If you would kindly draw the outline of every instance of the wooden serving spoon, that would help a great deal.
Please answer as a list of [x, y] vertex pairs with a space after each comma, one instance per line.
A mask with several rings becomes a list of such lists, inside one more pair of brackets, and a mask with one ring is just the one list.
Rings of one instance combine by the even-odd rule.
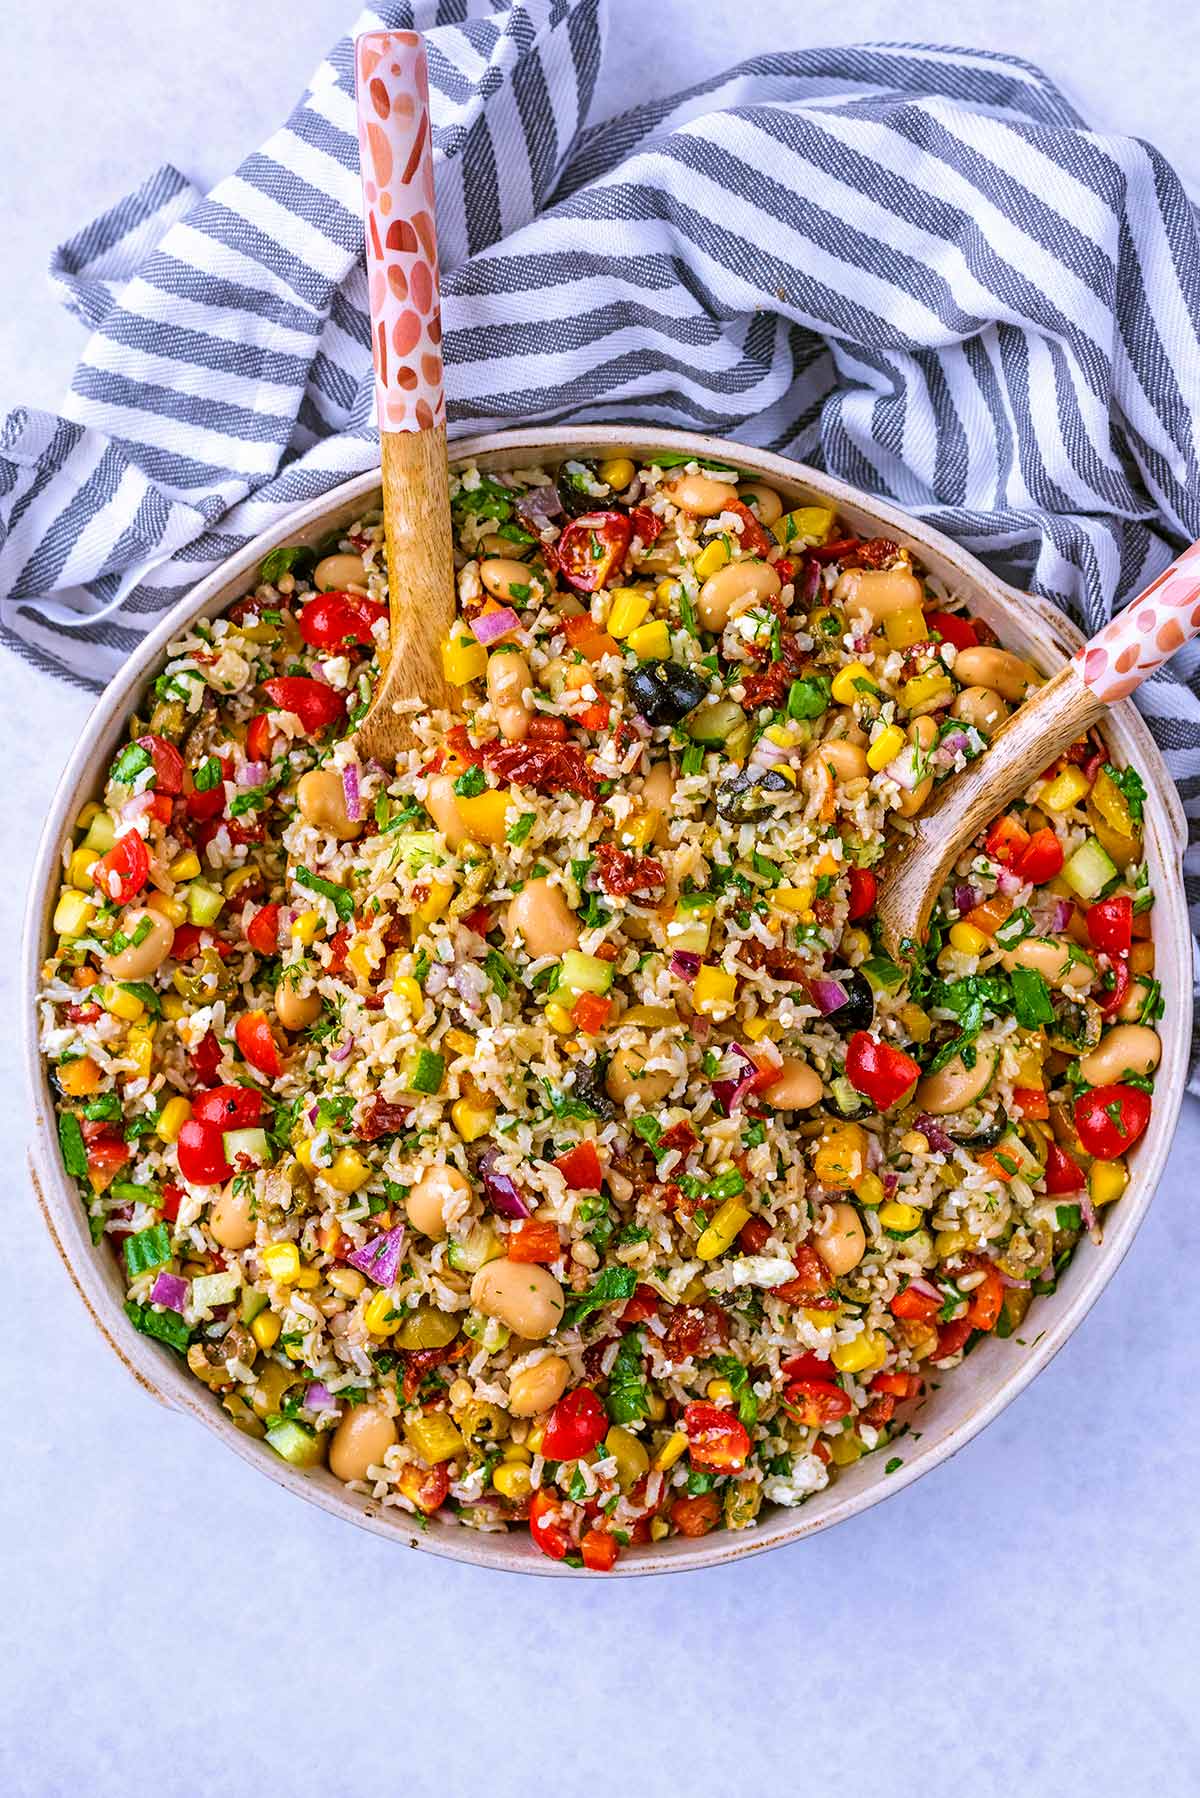
[[396, 712], [396, 703], [419, 698], [427, 711], [450, 704], [439, 652], [456, 610], [449, 498], [432, 148], [426, 56], [421, 35], [407, 31], [375, 31], [356, 40], [357, 100], [377, 414], [381, 440], [383, 515], [389, 587], [389, 645], [371, 707], [358, 725], [354, 740], [360, 756], [389, 765], [414, 743], [413, 712]]
[[980, 831], [1036, 778], [1043, 769], [1099, 720], [1108, 706], [1126, 697], [1200, 630], [1200, 544], [1196, 543], [1074, 655], [1071, 660], [1000, 726], [984, 755], [943, 783], [911, 832], [894, 841], [881, 871], [877, 907], [883, 945], [891, 956], [903, 959], [906, 946], [923, 941], [935, 900], [957, 858]]

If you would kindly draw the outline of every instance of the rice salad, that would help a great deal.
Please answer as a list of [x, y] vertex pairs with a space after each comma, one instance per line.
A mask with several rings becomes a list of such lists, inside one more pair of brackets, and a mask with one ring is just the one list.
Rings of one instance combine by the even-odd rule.
[[880, 950], [874, 924], [877, 863], [941, 780], [967, 764], [1040, 677], [889, 539], [860, 540], [824, 505], [793, 507], [755, 478], [667, 454], [451, 477], [459, 613], [441, 654], [455, 711], [413, 714], [417, 745], [394, 771], [360, 759], [353, 743], [388, 636], [381, 520], [371, 512], [318, 549], [276, 549], [242, 600], [174, 641], [100, 793], [67, 843], [40, 1008], [63, 1153], [100, 1250], [120, 1258], [132, 1324], [177, 1352], [238, 1425], [297, 1467], [322, 1466], [380, 1504], [490, 1532], [525, 1528], [551, 1558], [603, 1572], [629, 1544], [752, 1526], [764, 1505], [798, 1505], [868, 1452], [896, 1464], [921, 1396], [986, 1334], [1012, 1335], [1127, 1183], [1126, 1153], [1148, 1125], [1160, 1045], [1139, 777], [1090, 736], [1058, 761], [959, 860], [924, 941], [901, 966]]

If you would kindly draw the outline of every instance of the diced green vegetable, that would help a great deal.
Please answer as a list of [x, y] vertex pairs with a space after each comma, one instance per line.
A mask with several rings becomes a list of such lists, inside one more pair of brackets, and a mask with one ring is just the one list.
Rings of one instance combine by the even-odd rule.
[[830, 684], [827, 678], [822, 676], [811, 676], [793, 681], [789, 689], [786, 708], [788, 717], [794, 720], [809, 720], [820, 716], [828, 709], [830, 701]]
[[75, 1178], [85, 1178], [89, 1172], [86, 1150], [78, 1118], [73, 1112], [65, 1111], [58, 1116], [58, 1135], [64, 1164], [68, 1173]]
[[307, 1468], [319, 1465], [324, 1457], [324, 1441], [303, 1424], [293, 1420], [282, 1419], [266, 1431], [266, 1441], [280, 1456], [294, 1466]]
[[[348, 924], [354, 917], [354, 900], [352, 894], [345, 887], [314, 874], [307, 867], [295, 868], [294, 877], [297, 884], [327, 899], [331, 902], [340, 921]], [[396, 836], [397, 847], [403, 838]]]
[[[396, 834], [393, 852], [397, 860], [402, 860], [409, 869], [413, 871], [442, 859], [443, 848], [441, 836], [434, 831], [402, 831]], [[301, 880], [300, 884], [312, 884]], [[321, 890], [313, 885], [312, 890]], [[351, 901], [351, 915], [354, 908]]]
[[128, 1301], [124, 1307], [127, 1317], [140, 1332], [167, 1344], [181, 1353], [185, 1353], [192, 1336], [192, 1330], [178, 1313], [170, 1309], [156, 1311], [152, 1306]]
[[744, 712], [734, 701], [719, 700], [700, 707], [687, 718], [686, 729], [693, 742], [706, 745], [718, 745], [726, 742], [738, 728], [747, 722]]
[[225, 903], [224, 894], [218, 889], [208, 885], [198, 878], [188, 883], [185, 889], [189, 921], [199, 927], [210, 927], [215, 923]]
[[1080, 898], [1089, 903], [1098, 897], [1105, 887], [1118, 876], [1118, 869], [1096, 837], [1090, 837], [1067, 861], [1062, 871], [1064, 880]]
[[260, 1127], [249, 1127], [223, 1133], [223, 1146], [226, 1160], [236, 1169], [242, 1156], [247, 1157], [257, 1165], [268, 1165], [271, 1160], [271, 1146], [266, 1130]]
[[240, 1275], [234, 1270], [228, 1269], [211, 1275], [197, 1277], [192, 1281], [191, 1296], [193, 1305], [199, 1310], [210, 1310], [215, 1307], [230, 1304], [236, 1300], [240, 1285]]
[[568, 951], [561, 957], [559, 986], [577, 994], [589, 992], [601, 995], [607, 993], [614, 980], [614, 967], [612, 963], [579, 951]]
[[124, 1257], [128, 1276], [132, 1279], [161, 1266], [169, 1260], [171, 1253], [170, 1232], [166, 1223], [158, 1223], [127, 1238], [124, 1243]]
[[442, 1085], [445, 1064], [443, 1056], [422, 1047], [406, 1065], [406, 1081], [409, 1090], [429, 1095], [436, 1094]]
[[107, 853], [115, 844], [115, 821], [107, 811], [100, 811], [92, 820], [83, 840], [84, 847], [94, 850], [99, 854]]

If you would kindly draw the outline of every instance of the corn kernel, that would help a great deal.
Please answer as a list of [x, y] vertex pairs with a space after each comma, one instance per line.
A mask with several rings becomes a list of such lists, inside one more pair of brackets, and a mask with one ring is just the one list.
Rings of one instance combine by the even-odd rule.
[[777, 540], [784, 548], [800, 539], [819, 544], [826, 540], [833, 526], [835, 514], [832, 508], [819, 506], [800, 508], [784, 514], [776, 522], [772, 529]]
[[456, 1028], [447, 1031], [443, 1040], [445, 1045], [456, 1054], [469, 1056], [474, 1053], [476, 1046], [476, 1039], [467, 1032]]
[[402, 1315], [392, 1315], [392, 1307], [389, 1293], [384, 1289], [375, 1293], [364, 1309], [363, 1316], [364, 1322], [369, 1332], [376, 1335], [391, 1335], [398, 1329], [403, 1320]]
[[314, 909], [301, 914], [293, 920], [291, 927], [291, 937], [305, 946], [311, 946], [317, 934], [321, 921], [320, 913]]
[[374, 969], [374, 962], [368, 945], [364, 942], [357, 942], [346, 952], [346, 963], [359, 978], [368, 981]]
[[421, 986], [412, 975], [397, 976], [392, 983], [392, 992], [404, 1000], [409, 1012], [414, 1019], [420, 1016], [424, 1006], [424, 996]]
[[526, 1443], [534, 1455], [541, 1454], [544, 1445], [545, 1425], [538, 1425], [526, 1436]]
[[630, 633], [627, 643], [640, 660], [668, 660], [671, 653], [670, 630], [664, 620], [653, 620], [638, 627]]
[[856, 955], [862, 958], [869, 956], [871, 951], [871, 944], [869, 936], [864, 932], [855, 928], [850, 928], [843, 933], [840, 946], [846, 958], [852, 958]]
[[1038, 799], [1038, 804], [1048, 810], [1056, 812], [1066, 811], [1079, 802], [1090, 790], [1090, 783], [1081, 768], [1070, 763], [1060, 774], [1043, 789]]
[[934, 1240], [934, 1251], [939, 1260], [945, 1260], [969, 1247], [972, 1239], [969, 1231], [961, 1227], [937, 1231]]
[[280, 1316], [268, 1310], [259, 1313], [250, 1324], [251, 1335], [259, 1348], [265, 1351], [273, 1347], [280, 1336], [282, 1325]]
[[734, 1241], [751, 1214], [748, 1207], [738, 1198], [731, 1198], [722, 1203], [709, 1224], [698, 1239], [695, 1250], [696, 1256], [703, 1261], [713, 1260], [724, 1254]]
[[775, 765], [773, 772], [783, 778], [791, 786], [795, 788], [798, 782], [797, 770], [784, 761]]
[[887, 616], [883, 622], [884, 633], [889, 646], [894, 649], [904, 649], [929, 637], [929, 632], [922, 608], [916, 606], [903, 608]]
[[177, 1022], [186, 1015], [187, 1008], [186, 1003], [178, 994], [163, 994], [161, 1000], [162, 1010], [164, 1018], [172, 1022]]
[[111, 984], [97, 988], [97, 993], [106, 1010], [126, 1022], [136, 1023], [141, 1020], [145, 1013], [145, 1005], [136, 995], [125, 990], [117, 985]]
[[[532, 1453], [525, 1445], [510, 1441], [503, 1449], [502, 1458], [504, 1462], [531, 1465], [533, 1457]], [[471, 1388], [469, 1397], [462, 1402], [469, 1403], [474, 1396]]]
[[819, 1310], [812, 1308], [801, 1308], [801, 1314], [812, 1327], [820, 1331], [832, 1331], [839, 1319], [843, 1308], [839, 1305], [833, 1309]]
[[132, 1062], [136, 1079], [149, 1080], [152, 1070], [155, 1027], [152, 1023], [132, 1026], [128, 1033], [123, 1059]]
[[660, 581], [655, 590], [656, 601], [664, 605], [673, 601], [680, 591], [680, 583], [671, 577], [667, 577]]
[[293, 1280], [300, 1269], [299, 1251], [293, 1242], [271, 1243], [261, 1250], [261, 1259], [265, 1270], [269, 1277], [276, 1281], [285, 1282]]
[[459, 621], [452, 627], [441, 647], [443, 675], [448, 685], [463, 686], [473, 680], [485, 678], [488, 658], [487, 648]]
[[178, 928], [187, 921], [188, 915], [187, 906], [183, 901], [156, 891], [146, 898], [146, 907], [168, 920], [174, 927]]
[[1093, 1162], [1088, 1171], [1088, 1182], [1089, 1192], [1093, 1205], [1098, 1208], [1112, 1203], [1121, 1197], [1128, 1183], [1128, 1168], [1122, 1160]]
[[772, 905], [785, 912], [798, 913], [808, 910], [813, 904], [815, 889], [811, 884], [806, 883], [800, 886], [780, 886], [773, 889], [770, 896]]
[[183, 1126], [192, 1115], [192, 1106], [186, 1098], [176, 1095], [166, 1101], [157, 1117], [156, 1132], [163, 1141], [169, 1143], [175, 1143]]
[[649, 593], [636, 588], [621, 587], [614, 590], [607, 625], [608, 633], [618, 640], [628, 638], [633, 631], [643, 623], [650, 611], [651, 597]]
[[921, 1224], [923, 1215], [919, 1207], [903, 1202], [893, 1200], [881, 1207], [879, 1213], [880, 1224], [885, 1230], [906, 1235], [916, 1230]]
[[763, 732], [763, 736], [769, 741], [777, 746], [785, 749], [794, 747], [799, 740], [797, 732], [790, 726], [778, 724], [772, 724]]
[[925, 1043], [932, 1033], [932, 1022], [925, 1010], [914, 1002], [907, 1002], [901, 1006], [897, 1015], [904, 1028], [916, 1043]]
[[660, 822], [660, 813], [652, 808], [635, 814], [626, 821], [621, 831], [621, 842], [638, 851], [643, 851], [648, 847], [654, 836]]
[[490, 1107], [476, 1106], [466, 1099], [460, 1099], [451, 1106], [451, 1118], [455, 1129], [463, 1141], [471, 1142], [490, 1132], [495, 1122], [495, 1111]]
[[865, 1330], [848, 1342], [835, 1344], [831, 1351], [831, 1361], [840, 1372], [855, 1373], [877, 1366], [885, 1360], [888, 1350], [886, 1338], [879, 1334]]
[[899, 1146], [902, 1151], [912, 1155], [923, 1155], [929, 1151], [929, 1140], [922, 1131], [913, 1130], [905, 1133], [900, 1140]]
[[745, 1020], [741, 1027], [742, 1034], [752, 1041], [757, 1041], [766, 1035], [770, 1028], [770, 1020], [761, 1016]]
[[92, 870], [99, 858], [95, 850], [82, 847], [73, 851], [69, 859], [67, 874], [68, 883], [78, 891], [89, 892], [93, 889]]
[[520, 1500], [526, 1498], [532, 1490], [532, 1478], [529, 1468], [520, 1463], [504, 1461], [495, 1468], [492, 1475], [492, 1486], [503, 1497], [510, 1500]]
[[345, 1194], [356, 1192], [371, 1177], [371, 1167], [355, 1150], [344, 1148], [338, 1152], [331, 1167], [324, 1171], [324, 1179], [337, 1190]]
[[435, 880], [430, 885], [429, 894], [418, 909], [417, 915], [422, 923], [432, 923], [444, 913], [453, 897], [454, 887], [452, 883]]
[[331, 1271], [328, 1276], [329, 1284], [343, 1296], [353, 1300], [360, 1296], [366, 1285], [365, 1277], [356, 1269], [348, 1267], [340, 1267]]
[[831, 687], [832, 698], [840, 704], [850, 705], [861, 696], [861, 690], [856, 683], [865, 682], [873, 689], [875, 684], [872, 675], [863, 663], [856, 661], [843, 668], [834, 676]]
[[545, 1009], [546, 1021], [557, 1034], [564, 1035], [570, 1034], [573, 1029], [573, 1021], [570, 1013], [563, 1005], [553, 1000]]
[[702, 581], [707, 579], [727, 564], [730, 560], [729, 551], [725, 543], [719, 536], [708, 543], [696, 558], [693, 565], [695, 574]]
[[695, 1010], [718, 1019], [728, 1015], [735, 1005], [737, 983], [736, 976], [721, 969], [706, 965], [700, 969], [693, 986], [693, 1005]]
[[869, 1209], [877, 1209], [883, 1202], [885, 1195], [883, 1184], [879, 1177], [869, 1172], [862, 1175], [854, 1184], [853, 1191], [860, 1204]]
[[53, 918], [53, 928], [58, 935], [71, 938], [77, 938], [86, 934], [98, 908], [78, 891], [65, 887], [61, 890]]
[[504, 843], [510, 799], [509, 789], [490, 789], [475, 796], [459, 796], [457, 800], [459, 814], [469, 835], [478, 842], [498, 845]]
[[991, 940], [986, 934], [971, 924], [961, 921], [951, 926], [948, 935], [950, 946], [964, 954], [977, 957], [985, 953], [992, 947]]
[[82, 1056], [59, 1065], [56, 1070], [57, 1081], [64, 1094], [71, 1097], [84, 1097], [95, 1093], [100, 1084], [101, 1072], [97, 1063], [88, 1056]]
[[706, 1397], [715, 1404], [728, 1404], [732, 1402], [734, 1394], [732, 1386], [728, 1380], [719, 1378], [711, 1380], [706, 1386]]
[[198, 856], [194, 850], [189, 849], [180, 854], [169, 866], [168, 871], [172, 878], [179, 881], [191, 880], [201, 873], [201, 864]]
[[689, 1440], [683, 1431], [675, 1431], [668, 1438], [653, 1459], [652, 1466], [655, 1471], [663, 1472], [675, 1465], [687, 1449]]
[[618, 457], [608, 458], [600, 463], [598, 469], [599, 479], [617, 492], [621, 492], [630, 485], [636, 472], [635, 465], [629, 457]]
[[306, 1264], [301, 1266], [292, 1283], [299, 1289], [306, 1290], [311, 1290], [319, 1285], [321, 1277], [320, 1271], [315, 1267]]
[[866, 752], [866, 757], [869, 767], [876, 772], [882, 771], [903, 749], [907, 740], [906, 733], [896, 725], [888, 724], [871, 743]]

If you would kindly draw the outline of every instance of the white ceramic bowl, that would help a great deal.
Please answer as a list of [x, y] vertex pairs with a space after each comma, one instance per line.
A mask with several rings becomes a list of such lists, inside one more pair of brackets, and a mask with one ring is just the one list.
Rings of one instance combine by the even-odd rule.
[[[62, 849], [80, 807], [97, 791], [127, 722], [168, 643], [197, 616], [214, 616], [246, 590], [263, 555], [280, 543], [315, 543], [374, 504], [378, 481], [366, 474], [303, 507], [214, 572], [155, 629], [102, 696], [57, 788], [39, 848], [27, 911], [23, 965], [23, 1030], [32, 1109], [33, 1147], [42, 1213], [70, 1275], [101, 1333], [141, 1385], [168, 1405], [193, 1415], [222, 1442], [284, 1488], [394, 1542], [493, 1567], [569, 1578], [573, 1571], [540, 1555], [526, 1533], [482, 1534], [436, 1518], [423, 1530], [403, 1510], [381, 1506], [347, 1489], [328, 1472], [294, 1470], [265, 1445], [242, 1434], [170, 1350], [134, 1332], [122, 1312], [123, 1287], [114, 1256], [92, 1248], [82, 1205], [59, 1160], [50, 1090], [38, 1049], [34, 996], [48, 943]], [[1114, 1274], [1143, 1218], [1165, 1163], [1184, 1088], [1190, 1030], [1191, 944], [1179, 866], [1186, 837], [1182, 806], [1147, 729], [1129, 701], [1111, 711], [1107, 732], [1118, 759], [1135, 761], [1146, 782], [1145, 842], [1156, 902], [1153, 914], [1157, 964], [1167, 1002], [1152, 1131], [1133, 1151], [1129, 1189], [1106, 1217], [1102, 1247], [1085, 1240], [1055, 1295], [1035, 1300], [1037, 1327], [1029, 1344], [987, 1338], [934, 1392], [920, 1412], [920, 1441], [906, 1436], [898, 1449], [903, 1467], [885, 1477], [886, 1453], [865, 1457], [798, 1509], [770, 1508], [749, 1532], [718, 1532], [699, 1540], [679, 1537], [624, 1553], [615, 1568], [621, 1575], [679, 1571], [715, 1565], [802, 1538], [865, 1509], [946, 1460], [1003, 1410], [1057, 1352]], [[621, 448], [648, 459], [655, 448], [688, 451], [753, 471], [797, 503], [829, 501], [854, 529], [867, 536], [883, 534], [912, 545], [922, 562], [999, 632], [1005, 644], [1051, 673], [1076, 648], [1080, 636], [1053, 606], [1008, 587], [943, 536], [818, 472], [775, 455], [701, 436], [602, 426], [591, 430], [525, 430], [456, 444], [453, 459], [499, 470]]]

